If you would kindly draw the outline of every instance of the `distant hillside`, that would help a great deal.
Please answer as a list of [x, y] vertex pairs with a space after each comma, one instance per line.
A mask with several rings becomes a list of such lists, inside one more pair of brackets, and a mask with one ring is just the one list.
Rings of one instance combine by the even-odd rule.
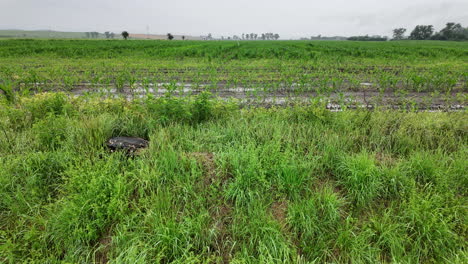
[[85, 32], [64, 32], [45, 30], [32, 31], [20, 30], [0, 30], [0, 38], [86, 38], [86, 36]]
[[[45, 38], [43, 39], [57, 38], [64, 39], [62, 38], [77, 39], [104, 39], [105, 35], [102, 33], [98, 33], [96, 38], [92, 38], [88, 32], [66, 32], [46, 30], [37, 30], [33, 31], [21, 30], [0, 30], [0, 38]], [[167, 35], [140, 34], [138, 33], [134, 34], [130, 33], [130, 38], [137, 39], [167, 39]], [[187, 36], [186, 37], [187, 40], [201, 40], [201, 37]], [[114, 38], [117, 39], [121, 39], [120, 32], [116, 32]], [[182, 35], [174, 35], [175, 39], [178, 40], [182, 39]]]

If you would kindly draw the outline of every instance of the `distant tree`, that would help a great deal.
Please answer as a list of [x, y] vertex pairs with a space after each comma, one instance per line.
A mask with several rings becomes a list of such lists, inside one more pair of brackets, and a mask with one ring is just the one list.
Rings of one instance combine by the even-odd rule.
[[108, 32], [103, 33], [105, 34], [106, 39], [109, 39], [110, 37], [110, 32], [106, 31]]
[[182, 36], [182, 40], [185, 40], [185, 36]]
[[400, 40], [404, 39], [404, 34], [407, 30], [404, 28], [397, 28], [393, 30], [393, 39], [396, 40]]
[[90, 32], [92, 38], [98, 38], [99, 37], [99, 33], [97, 32]]
[[90, 32], [85, 32], [86, 38], [90, 38]]
[[266, 37], [264, 33], [261, 34], [261, 39], [264, 40], [266, 39]]
[[246, 40], [249, 40], [250, 35], [248, 34], [245, 35]]
[[123, 31], [121, 34], [124, 39], [127, 40], [128, 36], [129, 38], [129, 33], [127, 31]]
[[274, 39], [277, 40], [280, 38], [279, 34], [275, 33], [277, 34], [274, 34]]
[[213, 38], [211, 33], [209, 33], [207, 37], [208, 40], [212, 40]]
[[468, 28], [463, 28], [461, 24], [451, 22], [446, 24], [446, 27], [432, 37], [432, 39], [439, 40], [468, 40]]
[[174, 37], [171, 33], [167, 33], [167, 39], [170, 40], [174, 39]]
[[259, 39], [258, 38], [258, 34], [255, 34], [254, 37], [255, 40]]
[[371, 36], [365, 35], [367, 36], [355, 36], [347, 38], [347, 40], [352, 41], [386, 41], [388, 40], [387, 37], [375, 36]]
[[110, 34], [110, 38], [113, 39], [114, 39], [115, 35], [115, 33], [111, 32]]
[[410, 37], [410, 39], [417, 40], [425, 40], [430, 39], [434, 32], [434, 29], [432, 25], [419, 25], [415, 27], [415, 29], [411, 32]]
[[245, 39], [245, 34], [243, 32], [242, 36], [242, 39]]

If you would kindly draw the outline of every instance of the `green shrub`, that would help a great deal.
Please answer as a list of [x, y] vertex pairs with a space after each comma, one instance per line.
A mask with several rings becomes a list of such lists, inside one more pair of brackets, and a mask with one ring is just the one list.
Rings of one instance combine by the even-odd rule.
[[72, 106], [64, 93], [42, 93], [44, 94], [39, 94], [29, 99], [23, 99], [23, 105], [26, 110], [30, 113], [32, 122], [35, 122], [39, 119], [45, 118], [51, 115], [58, 116], [72, 111]]
[[374, 159], [367, 152], [363, 152], [356, 155], [344, 157], [336, 169], [336, 175], [340, 184], [344, 186], [352, 203], [359, 208], [369, 205], [370, 202], [379, 196], [379, 192], [381, 189], [381, 173], [375, 163]]
[[71, 124], [67, 118], [62, 116], [57, 117], [53, 115], [48, 115], [48, 116], [35, 123], [32, 128], [36, 138], [36, 143], [39, 149], [46, 150], [55, 150], [59, 148], [63, 145], [66, 140], [68, 135], [67, 130]]

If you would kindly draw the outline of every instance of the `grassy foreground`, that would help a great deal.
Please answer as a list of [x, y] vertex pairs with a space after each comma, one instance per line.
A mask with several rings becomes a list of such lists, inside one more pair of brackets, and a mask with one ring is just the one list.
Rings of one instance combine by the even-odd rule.
[[[466, 240], [467, 236], [467, 116], [465, 112], [429, 113], [370, 111], [327, 112], [319, 103], [284, 109], [239, 109], [236, 105], [217, 101], [203, 94], [195, 98], [147, 98], [130, 102], [118, 99], [104, 100], [83, 97], [70, 99], [61, 92], [17, 99], [15, 104], [1, 103], [0, 115], [0, 262], [9, 263], [229, 263], [464, 263], [467, 258]], [[129, 159], [121, 153], [109, 153], [103, 145], [109, 137], [118, 135], [138, 136], [150, 139], [150, 148]]]

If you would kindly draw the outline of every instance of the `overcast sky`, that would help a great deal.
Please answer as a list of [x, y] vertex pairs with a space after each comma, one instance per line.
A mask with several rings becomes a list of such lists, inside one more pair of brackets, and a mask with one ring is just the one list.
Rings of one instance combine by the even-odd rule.
[[447, 22], [458, 22], [468, 27], [468, 0], [165, 0], [0, 0], [0, 29], [45, 29], [61, 31], [109, 31], [120, 32], [125, 29], [131, 33], [146, 33], [148, 27], [151, 34], [164, 34], [170, 32], [174, 34], [184, 34], [197, 36], [211, 33], [216, 36], [256, 32], [254, 33], [270, 32], [279, 33], [282, 38], [295, 38], [320, 34], [324, 36], [341, 35], [345, 36], [370, 34], [391, 35], [392, 28], [401, 27], [411, 29], [418, 24], [433, 24], [438, 31]]

